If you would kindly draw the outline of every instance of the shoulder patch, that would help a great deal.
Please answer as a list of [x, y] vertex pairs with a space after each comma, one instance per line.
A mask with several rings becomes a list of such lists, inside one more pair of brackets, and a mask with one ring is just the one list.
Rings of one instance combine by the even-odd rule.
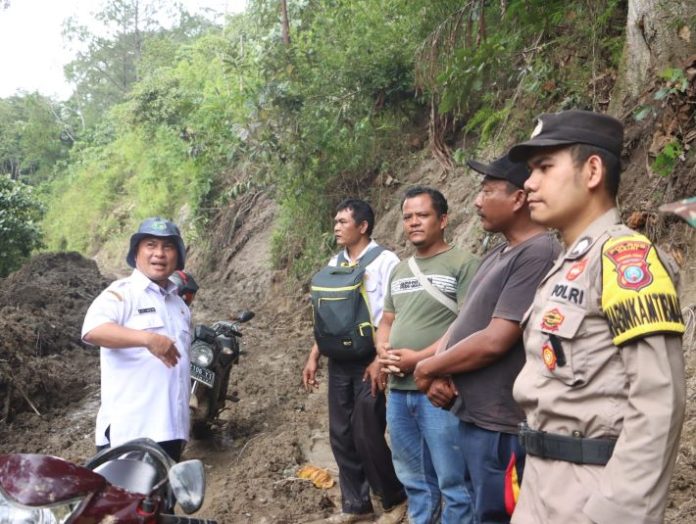
[[602, 247], [602, 308], [607, 317], [614, 344], [620, 345], [632, 340], [659, 333], [684, 333], [685, 329], [678, 297], [673, 281], [659, 258], [655, 248], [645, 236], [636, 233], [608, 239]]
[[117, 292], [113, 290], [109, 289], [106, 290], [106, 291], [111, 294], [120, 302], [124, 301], [123, 300], [123, 297]]

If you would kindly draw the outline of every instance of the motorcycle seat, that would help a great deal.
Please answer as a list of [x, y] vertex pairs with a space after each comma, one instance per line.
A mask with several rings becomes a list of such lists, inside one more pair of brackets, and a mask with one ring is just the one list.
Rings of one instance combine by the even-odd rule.
[[158, 477], [156, 468], [152, 465], [139, 460], [128, 458], [118, 458], [104, 463], [96, 467], [94, 471], [102, 476], [111, 484], [134, 493], [140, 493], [146, 495], [150, 494], [153, 488], [157, 483]]

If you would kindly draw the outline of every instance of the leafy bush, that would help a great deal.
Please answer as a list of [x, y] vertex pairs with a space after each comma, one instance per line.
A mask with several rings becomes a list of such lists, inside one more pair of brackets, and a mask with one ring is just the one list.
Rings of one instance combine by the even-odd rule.
[[33, 194], [31, 187], [13, 179], [4, 174], [0, 179], [0, 244], [2, 248], [0, 252], [0, 277], [6, 276], [11, 272], [17, 269], [29, 256], [33, 251], [42, 247], [42, 233], [38, 226], [38, 222], [43, 214], [43, 207]]
[[[585, 1], [537, 0], [511, 0], [507, 2], [469, 2], [452, 8], [424, 41], [418, 52], [416, 76], [419, 87], [434, 101], [440, 114], [451, 114], [454, 121], [463, 122], [465, 132], [477, 130], [483, 142], [490, 140], [498, 128], [508, 123], [513, 110], [519, 115], [521, 107], [529, 107], [532, 113], [539, 113], [539, 105], [545, 110], [576, 108], [597, 108], [603, 102], [594, 85], [598, 71], [618, 65], [623, 38], [623, 21], [616, 23], [619, 16], [623, 17], [625, 6], [620, 0]], [[568, 48], [579, 50], [569, 54]]]

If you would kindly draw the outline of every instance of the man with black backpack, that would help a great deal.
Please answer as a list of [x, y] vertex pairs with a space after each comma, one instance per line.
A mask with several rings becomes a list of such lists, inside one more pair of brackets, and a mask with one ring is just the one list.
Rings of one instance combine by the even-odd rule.
[[334, 230], [337, 244], [344, 247], [312, 280], [312, 298], [315, 321], [315, 341], [302, 374], [304, 387], [310, 392], [318, 386], [316, 375], [321, 354], [328, 357], [328, 388], [330, 443], [339, 469], [339, 480], [342, 497], [342, 511], [326, 520], [331, 523], [346, 523], [369, 519], [373, 512], [369, 488], [380, 498], [385, 511], [378, 521], [385, 524], [399, 522], [405, 513], [405, 492], [394, 471], [391, 454], [385, 439], [386, 421], [385, 395], [378, 388], [380, 366], [375, 357], [374, 331], [381, 318], [384, 297], [392, 270], [400, 260], [393, 252], [386, 250], [370, 238], [375, 223], [373, 210], [366, 201], [346, 198], [337, 208]]

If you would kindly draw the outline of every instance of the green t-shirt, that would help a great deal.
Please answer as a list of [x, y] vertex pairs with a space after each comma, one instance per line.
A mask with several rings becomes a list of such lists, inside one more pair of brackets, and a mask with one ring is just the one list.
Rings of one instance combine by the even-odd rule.
[[[426, 292], [408, 266], [408, 259], [404, 259], [397, 265], [391, 275], [389, 287], [384, 303], [384, 311], [396, 314], [391, 329], [389, 341], [392, 348], [404, 348], [422, 351], [443, 335], [457, 315]], [[433, 285], [461, 306], [469, 284], [478, 266], [478, 258], [455, 247], [429, 258], [415, 258], [419, 268]], [[390, 376], [390, 387], [394, 389], [409, 390], [417, 390], [411, 374], [404, 377]]]

